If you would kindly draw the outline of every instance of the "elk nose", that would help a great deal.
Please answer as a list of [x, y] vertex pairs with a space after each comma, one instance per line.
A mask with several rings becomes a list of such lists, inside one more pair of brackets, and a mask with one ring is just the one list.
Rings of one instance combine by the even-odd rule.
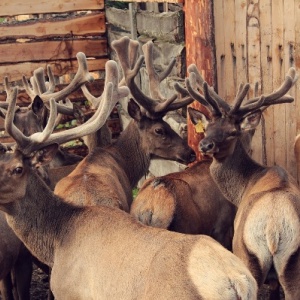
[[202, 153], [205, 153], [211, 151], [214, 147], [215, 145], [213, 141], [204, 139], [200, 141], [200, 143], [199, 148]]
[[194, 162], [196, 159], [196, 153], [193, 151], [192, 151], [189, 158], [191, 159], [189, 159], [190, 163]]

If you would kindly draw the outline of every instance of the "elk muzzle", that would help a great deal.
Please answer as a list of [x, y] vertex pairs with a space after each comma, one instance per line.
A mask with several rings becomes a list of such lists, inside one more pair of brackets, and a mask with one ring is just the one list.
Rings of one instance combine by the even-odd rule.
[[214, 154], [216, 151], [217, 153], [215, 144], [211, 139], [205, 138], [201, 140], [199, 144], [199, 149], [201, 152], [202, 153], [206, 155], [213, 154]]

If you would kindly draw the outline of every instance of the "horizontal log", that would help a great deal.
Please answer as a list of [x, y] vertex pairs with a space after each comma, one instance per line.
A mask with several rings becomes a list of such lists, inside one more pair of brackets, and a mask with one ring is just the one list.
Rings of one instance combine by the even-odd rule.
[[11, 0], [7, 1], [0, 1], [0, 16], [11, 16], [29, 14], [59, 13], [69, 12], [73, 11], [90, 10], [95, 10], [104, 9], [104, 0], [71, 0], [73, 1], [65, 0], [57, 0], [53, 1], [45, 0]]
[[111, 0], [109, 1], [116, 2], [134, 2], [132, 3], [138, 2], [136, 3], [145, 2], [153, 2], [151, 3], [155, 2], [164, 3], [164, 2], [169, 3], [184, 3], [184, 0], [164, 0], [166, 1], [158, 0], [120, 0], [122, 1], [118, 0]]
[[104, 35], [106, 31], [105, 16], [104, 12], [98, 12], [100, 13], [80, 16], [69, 18], [63, 20], [59, 19], [39, 19], [32, 21], [9, 24], [10, 23], [4, 23], [0, 25], [0, 40], [15, 39], [42, 38], [44, 39], [54, 37], [59, 37], [61, 38], [66, 35], [73, 36], [78, 36], [93, 35], [95, 36]]
[[[18, 81], [21, 80], [23, 75], [25, 75], [27, 79], [32, 76], [34, 70], [42, 66], [46, 72], [47, 64], [51, 66], [53, 74], [56, 76], [62, 76], [71, 73], [76, 73], [78, 66], [77, 60], [72, 59], [67, 61], [61, 61], [57, 60], [40, 62], [30, 62], [6, 65], [0, 66], [0, 86], [3, 81], [5, 76], [7, 76], [10, 82]], [[87, 59], [88, 69], [90, 72], [97, 71], [101, 71], [105, 69], [105, 64], [108, 60], [108, 58], [101, 58], [97, 59]]]
[[104, 39], [90, 39], [78, 40], [74, 39], [70, 40], [52, 41], [44, 41], [25, 43], [20, 43], [0, 44], [0, 50], [1, 64], [8, 63], [13, 64], [13, 63], [41, 61], [64, 59], [68, 60], [76, 57], [77, 52], [84, 52], [87, 57], [104, 57], [108, 55], [107, 48], [107, 40], [103, 38]]

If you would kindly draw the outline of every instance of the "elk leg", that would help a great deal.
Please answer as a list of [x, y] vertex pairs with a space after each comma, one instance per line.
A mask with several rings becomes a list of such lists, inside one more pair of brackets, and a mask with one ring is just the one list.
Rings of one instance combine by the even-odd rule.
[[32, 264], [32, 256], [28, 250], [26, 249], [24, 245], [22, 245], [20, 251], [18, 258], [16, 262], [13, 270], [16, 290], [18, 295], [18, 299], [23, 300], [29, 300], [30, 298], [30, 288], [32, 276], [33, 269]]
[[10, 272], [7, 276], [0, 281], [0, 291], [1, 299], [4, 300], [14, 300], [13, 294], [12, 283], [11, 276]]

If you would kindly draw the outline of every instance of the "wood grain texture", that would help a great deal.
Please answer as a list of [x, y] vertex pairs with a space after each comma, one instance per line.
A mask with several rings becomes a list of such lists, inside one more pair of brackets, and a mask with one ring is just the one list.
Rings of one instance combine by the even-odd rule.
[[103, 57], [107, 56], [108, 52], [106, 39], [84, 39], [80, 40], [74, 39], [69, 40], [60, 40], [62, 41], [50, 40], [26, 43], [16, 43], [0, 44], [0, 50], [1, 64], [6, 63], [13, 64], [23, 62], [32, 62], [53, 60], [57, 60], [61, 59], [68, 60], [75, 58], [78, 52], [83, 52], [88, 57]]
[[74, 11], [87, 10], [98, 10], [104, 8], [104, 0], [75, 0], [71, 1], [67, 0], [57, 0], [53, 1], [41, 0], [12, 0], [8, 1], [0, 1], [0, 16], [10, 16], [28, 14], [33, 14], [56, 13], [61, 13]]
[[[208, 83], [209, 85], [216, 86], [215, 68], [216, 66], [215, 60], [214, 32], [212, 16], [213, 16], [211, 1], [191, 0], [185, 1], [185, 12], [188, 17], [185, 18], [186, 50], [186, 54], [187, 66], [191, 64], [196, 64], [203, 77]], [[188, 118], [188, 139], [189, 145], [193, 148], [197, 155], [197, 160], [201, 160], [203, 159], [198, 149], [198, 145], [204, 134], [197, 133], [194, 126]], [[207, 110], [195, 100], [190, 106], [205, 112]]]
[[45, 39], [53, 37], [74, 36], [78, 36], [93, 35], [95, 36], [104, 35], [106, 31], [105, 16], [104, 12], [98, 12], [100, 13], [67, 18], [63, 20], [59, 19], [39, 19], [32, 21], [9, 24], [6, 23], [0, 24], [0, 40], [15, 39], [41, 38]]

